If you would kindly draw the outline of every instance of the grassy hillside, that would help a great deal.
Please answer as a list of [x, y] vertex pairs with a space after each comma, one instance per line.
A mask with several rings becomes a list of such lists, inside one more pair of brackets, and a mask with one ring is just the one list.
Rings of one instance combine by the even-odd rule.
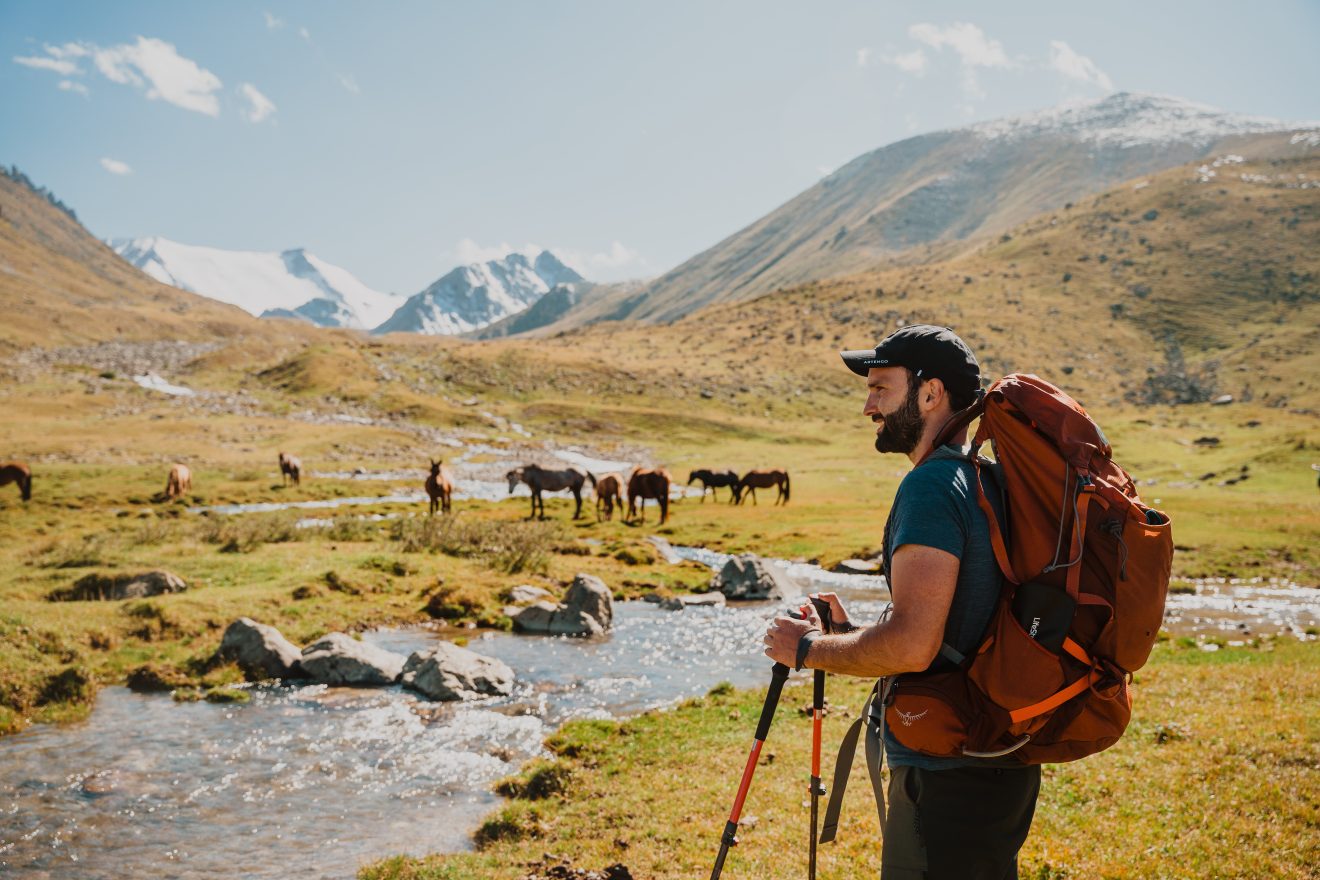
[[115, 340], [158, 340], [221, 341], [253, 336], [268, 340], [306, 341], [296, 322], [259, 322], [238, 308], [160, 284], [124, 261], [88, 232], [71, 213], [58, 209], [27, 182], [0, 172], [0, 309], [6, 316], [0, 324], [0, 352], [11, 353], [29, 346], [75, 345]]

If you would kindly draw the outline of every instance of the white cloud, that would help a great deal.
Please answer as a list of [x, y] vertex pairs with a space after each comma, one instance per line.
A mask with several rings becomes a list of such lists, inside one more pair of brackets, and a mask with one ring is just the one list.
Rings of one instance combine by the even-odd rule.
[[822, 165], [816, 167], [817, 173], [822, 177], [826, 177], [833, 173], [836, 169], [831, 166]]
[[77, 74], [82, 72], [75, 62], [60, 58], [35, 56], [34, 57], [14, 56], [12, 60], [18, 64], [32, 68], [50, 70], [65, 76]]
[[944, 29], [928, 23], [913, 24], [909, 29], [909, 35], [915, 40], [938, 51], [948, 47], [958, 55], [962, 70], [962, 85], [965, 95], [972, 98], [984, 97], [984, 92], [979, 83], [977, 68], [996, 68], [1011, 69], [1019, 66], [1019, 62], [1009, 58], [1000, 42], [990, 38], [975, 24], [964, 22], [956, 22]]
[[84, 84], [68, 80], [61, 80], [58, 86], [61, 90], [70, 91], [80, 94], [85, 97], [89, 97], [89, 90]]
[[858, 67], [864, 68], [868, 66], [870, 57], [872, 53], [872, 49], [868, 48], [861, 48], [856, 51], [856, 62]]
[[180, 107], [214, 117], [219, 115], [219, 103], [216, 93], [223, 87], [220, 79], [191, 60], [180, 55], [173, 45], [158, 39], [139, 36], [136, 44], [123, 44], [107, 48], [94, 47], [92, 56], [98, 70], [113, 82], [147, 88], [146, 97], [152, 100], [162, 100]]
[[956, 22], [947, 28], [941, 28], [928, 23], [919, 23], [909, 27], [909, 35], [914, 39], [936, 50], [948, 47], [955, 51], [963, 64], [970, 67], [1009, 68], [1015, 65], [1008, 57], [999, 41], [988, 38], [978, 26], [964, 22]]
[[310, 43], [312, 40], [309, 30], [305, 26], [299, 28], [299, 35], [306, 41]]
[[489, 247], [480, 245], [471, 238], [463, 238], [456, 245], [454, 249], [455, 258], [460, 264], [465, 265], [501, 259], [512, 253], [522, 253], [532, 258], [545, 249], [529, 243], [520, 249], [505, 242]]
[[1066, 42], [1059, 40], [1051, 40], [1050, 45], [1049, 67], [1065, 76], [1095, 85], [1108, 92], [1113, 91], [1114, 87], [1111, 79], [1090, 59], [1077, 53]]
[[265, 21], [267, 28], [273, 30], [278, 29], [284, 26], [285, 22], [281, 19], [277, 17], [269, 11], [265, 11], [264, 14]]
[[892, 56], [884, 56], [884, 61], [897, 67], [904, 72], [916, 76], [923, 76], [928, 66], [928, 60], [923, 50], [917, 49], [910, 52]]
[[249, 107], [242, 112], [244, 116], [249, 122], [259, 123], [275, 113], [277, 108], [275, 104], [250, 83], [242, 83], [238, 90], [249, 103]]
[[361, 89], [354, 76], [350, 74], [338, 74], [337, 77], [342, 86], [349, 92], [356, 95], [361, 93]]
[[99, 160], [101, 165], [106, 171], [119, 176], [124, 176], [132, 174], [132, 170], [130, 166], [123, 162], [112, 158], [104, 157]]

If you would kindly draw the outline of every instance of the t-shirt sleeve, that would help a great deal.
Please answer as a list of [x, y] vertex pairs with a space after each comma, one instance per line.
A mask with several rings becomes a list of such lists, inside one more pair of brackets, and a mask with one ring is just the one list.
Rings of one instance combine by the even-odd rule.
[[895, 550], [907, 544], [923, 545], [946, 551], [961, 560], [968, 541], [970, 524], [967, 519], [967, 508], [964, 502], [967, 489], [959, 469], [930, 466], [915, 469], [903, 480], [895, 500], [891, 546]]

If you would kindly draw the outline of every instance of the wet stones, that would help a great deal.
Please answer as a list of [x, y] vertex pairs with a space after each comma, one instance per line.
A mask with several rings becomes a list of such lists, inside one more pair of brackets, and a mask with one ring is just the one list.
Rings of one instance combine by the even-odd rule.
[[723, 607], [727, 604], [725, 594], [718, 592], [709, 592], [702, 594], [681, 594], [661, 599], [658, 604], [662, 610], [680, 611], [690, 607]]
[[521, 609], [507, 609], [516, 630], [521, 632], [579, 636], [597, 636], [611, 629], [613, 610], [611, 593], [602, 580], [590, 574], [578, 573], [568, 591], [563, 603], [540, 601]]
[[502, 661], [484, 656], [448, 642], [442, 642], [426, 651], [414, 652], [407, 660], [403, 668], [401, 681], [403, 685], [434, 700], [450, 701], [488, 696], [508, 696], [511, 692], [514, 679], [513, 671]]
[[533, 602], [552, 599], [552, 594], [542, 588], [530, 585], [520, 585], [514, 587], [510, 593], [510, 602], [516, 605], [521, 605]]
[[711, 581], [711, 588], [718, 591], [730, 600], [759, 600], [778, 599], [798, 591], [798, 587], [792, 578], [775, 565], [753, 554], [743, 554], [729, 559], [721, 570]]
[[51, 601], [114, 601], [126, 599], [143, 598], [167, 593], [184, 592], [187, 588], [186, 583], [177, 575], [165, 570], [154, 570], [142, 573], [111, 575], [96, 573], [89, 574], [79, 579], [70, 587], [55, 590], [46, 597]]
[[303, 654], [274, 627], [256, 622], [244, 616], [230, 624], [223, 635], [221, 645], [215, 657], [222, 662], [235, 662], [249, 680], [297, 678], [305, 674], [301, 661]]
[[377, 686], [392, 684], [400, 678], [406, 659], [398, 654], [356, 640], [345, 634], [336, 632], [327, 635], [303, 649], [300, 662], [302, 670], [314, 681], [328, 685]]

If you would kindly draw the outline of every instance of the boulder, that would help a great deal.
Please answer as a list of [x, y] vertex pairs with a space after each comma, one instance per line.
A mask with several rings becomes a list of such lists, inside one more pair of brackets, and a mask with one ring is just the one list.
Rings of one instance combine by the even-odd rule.
[[522, 605], [543, 600], [552, 599], [552, 594], [542, 588], [530, 585], [520, 585], [512, 588], [509, 601], [515, 605]]
[[592, 575], [581, 573], [575, 577], [562, 604], [556, 604], [546, 601], [540, 601], [521, 609], [505, 609], [514, 611], [510, 616], [516, 629], [523, 632], [581, 636], [601, 635], [612, 627], [612, 595], [602, 580]]
[[683, 594], [670, 597], [661, 600], [660, 605], [661, 610], [683, 610], [688, 607], [723, 607], [727, 604], [725, 594], [718, 592], [709, 592], [701, 594]]
[[514, 676], [512, 670], [502, 661], [484, 656], [448, 642], [442, 642], [425, 651], [413, 652], [404, 665], [401, 680], [404, 686], [415, 690], [431, 699], [448, 701], [474, 698], [482, 696], [503, 696], [511, 693]]
[[89, 574], [77, 580], [72, 586], [54, 591], [47, 597], [53, 601], [117, 600], [148, 597], [168, 593], [184, 592], [187, 588], [186, 583], [177, 575], [165, 570], [153, 570], [141, 573], [112, 575], [96, 573]]
[[836, 564], [830, 571], [837, 573], [854, 574], [878, 574], [881, 570], [881, 566], [878, 560], [846, 559]]
[[335, 632], [327, 635], [302, 650], [301, 667], [308, 677], [317, 682], [332, 685], [367, 686], [387, 685], [399, 680], [405, 661], [403, 656], [356, 640], [342, 633]]
[[231, 623], [224, 632], [221, 644], [215, 656], [221, 662], [236, 662], [249, 680], [280, 679], [302, 677], [304, 673], [301, 663], [301, 652], [280, 633], [275, 627], [258, 623], [245, 616]]
[[799, 585], [776, 565], [752, 554], [743, 554], [729, 559], [721, 570], [711, 581], [711, 589], [721, 592], [726, 598], [734, 600], [759, 600], [778, 599], [800, 591]]

